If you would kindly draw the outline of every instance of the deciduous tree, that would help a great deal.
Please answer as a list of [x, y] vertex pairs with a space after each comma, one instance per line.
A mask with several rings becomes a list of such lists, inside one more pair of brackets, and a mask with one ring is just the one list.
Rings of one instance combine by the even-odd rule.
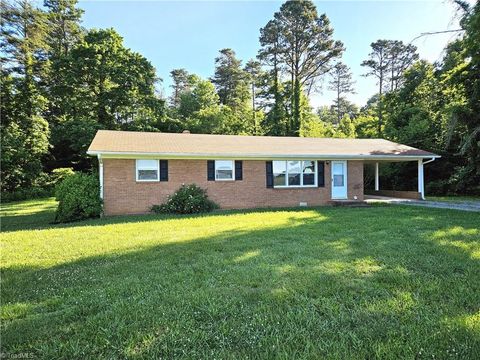
[[139, 54], [128, 49], [123, 46], [123, 39], [112, 29], [105, 30], [90, 30], [79, 44], [70, 50], [64, 61], [66, 77], [66, 83], [65, 96], [69, 98], [69, 102], [65, 106], [65, 117], [56, 129], [54, 140], [54, 155], [60, 162], [64, 154], [75, 156], [66, 161], [72, 161], [84, 167], [89, 163], [84, 152], [98, 128], [133, 130], [137, 129], [148, 130], [161, 129], [164, 116], [164, 101], [155, 94], [155, 84], [160, 80], [156, 77], [155, 70], [149, 61]]

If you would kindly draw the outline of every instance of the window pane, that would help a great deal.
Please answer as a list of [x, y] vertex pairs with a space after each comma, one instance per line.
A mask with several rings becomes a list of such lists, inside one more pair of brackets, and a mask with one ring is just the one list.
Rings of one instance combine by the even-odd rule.
[[286, 161], [273, 161], [273, 173], [276, 174], [285, 173], [286, 171]]
[[333, 180], [334, 178], [334, 180], [333, 184], [335, 187], [344, 186], [344, 175], [334, 175]]
[[303, 173], [306, 174], [313, 174], [315, 171], [315, 162], [313, 161], [304, 161], [303, 164]]
[[340, 187], [344, 186], [344, 183], [345, 171], [343, 163], [335, 163], [334, 162], [332, 172], [333, 170], [333, 186], [336, 187]]
[[315, 175], [313, 174], [303, 174], [303, 185], [314, 185], [315, 181]]
[[216, 178], [219, 179], [233, 179], [233, 171], [231, 170], [217, 170], [216, 173]]
[[286, 184], [286, 161], [273, 161], [273, 170], [274, 182], [274, 186], [285, 186]]
[[229, 160], [216, 160], [215, 163], [215, 167], [216, 179], [219, 180], [233, 180], [233, 161]]
[[333, 173], [336, 174], [343, 174], [344, 170], [343, 165], [342, 163], [334, 163], [333, 168]]
[[301, 161], [288, 161], [288, 173], [301, 173]]
[[137, 180], [148, 180], [153, 181], [158, 180], [158, 176], [159, 170], [158, 168], [159, 164], [158, 160], [136, 160], [137, 176]]
[[282, 174], [274, 174], [274, 186], [285, 186], [286, 184], [286, 177], [284, 173]]
[[233, 170], [233, 161], [227, 160], [216, 160], [215, 163], [216, 170]]
[[142, 170], [157, 170], [158, 168], [158, 160], [137, 160], [137, 169]]
[[156, 180], [158, 179], [158, 175], [157, 170], [138, 170], [138, 180]]
[[288, 178], [288, 185], [291, 186], [300, 185], [300, 174], [293, 174], [289, 173]]

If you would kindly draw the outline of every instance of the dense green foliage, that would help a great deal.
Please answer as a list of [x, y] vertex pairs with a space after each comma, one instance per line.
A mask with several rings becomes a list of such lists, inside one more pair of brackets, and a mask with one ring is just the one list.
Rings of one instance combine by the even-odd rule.
[[1, 31], [2, 69], [1, 75], [2, 87], [1, 127], [2, 143], [2, 192], [11, 192], [32, 186], [37, 177], [58, 167], [73, 167], [79, 170], [88, 170], [92, 164], [85, 152], [97, 129], [163, 130], [164, 101], [155, 94], [155, 86], [158, 80], [153, 67], [144, 57], [124, 47], [120, 36], [113, 30], [85, 30], [80, 27], [82, 11], [76, 8], [76, 0], [46, 0], [44, 9], [36, 8], [27, 0], [2, 2], [2, 27]]
[[94, 175], [88, 174], [77, 173], [66, 177], [62, 182], [58, 184], [55, 190], [55, 198], [59, 202], [55, 217], [55, 222], [68, 222], [97, 217], [102, 213], [102, 203], [100, 199], [99, 179]]
[[[355, 121], [357, 125], [357, 136], [362, 137], [374, 137], [375, 132], [371, 125], [374, 120], [377, 124], [377, 133], [381, 133], [385, 138], [434, 152], [442, 155], [442, 159], [429, 165], [427, 175], [427, 193], [437, 194], [454, 193], [480, 194], [480, 61], [478, 40], [480, 36], [480, 5], [478, 1], [473, 8], [459, 1], [464, 14], [461, 24], [463, 36], [450, 43], [441, 62], [437, 64], [431, 64], [423, 60], [413, 61], [395, 77], [396, 81], [387, 86], [364, 107]], [[415, 178], [408, 175], [415, 174], [415, 169], [411, 164], [403, 165], [396, 165], [384, 167], [381, 181], [385, 186], [395, 189], [415, 189]], [[409, 50], [406, 58], [411, 58], [413, 54]], [[389, 75], [387, 70], [383, 81], [387, 80]], [[388, 60], [388, 49], [385, 56]]]
[[163, 204], [153, 206], [152, 211], [156, 213], [186, 214], [191, 214], [209, 212], [218, 208], [218, 205], [209, 199], [205, 190], [194, 184], [187, 185], [183, 184], [176, 192], [169, 196], [167, 201]]
[[67, 177], [74, 174], [73, 168], [57, 168], [59, 169], [54, 169], [49, 173], [42, 173], [36, 177], [34, 181], [27, 187], [18, 188], [14, 191], [6, 192], [2, 192], [1, 197], [1, 202], [9, 202], [29, 199], [50, 197], [54, 195], [56, 185], [62, 182]]
[[10, 192], [23, 188], [30, 187], [42, 171], [42, 157], [48, 152], [49, 144], [49, 125], [43, 114], [47, 101], [40, 88], [38, 79], [45, 75], [45, 39], [43, 35], [46, 30], [44, 19], [45, 14], [37, 9], [27, 1], [12, 5], [4, 1], [0, 5], [2, 16], [1, 39], [1, 61], [2, 65], [1, 74], [1, 155], [2, 169], [1, 190]]
[[18, 201], [31, 199], [44, 198], [49, 197], [54, 195], [54, 189], [42, 186], [36, 185], [31, 186], [26, 188], [21, 188], [15, 191], [11, 192], [3, 192], [1, 195], [1, 202], [6, 203]]
[[[480, 5], [469, 6], [461, 0], [457, 1], [462, 15], [460, 35], [448, 45], [443, 61], [433, 64], [420, 60], [415, 46], [397, 40], [379, 39], [371, 44], [371, 53], [362, 63], [368, 75], [378, 81], [378, 92], [360, 109], [347, 98], [355, 90], [350, 69], [340, 61], [345, 46], [333, 37], [333, 29], [326, 14], [318, 14], [315, 4], [310, 0], [286, 1], [260, 31], [258, 59], [240, 60], [233, 49], [223, 48], [214, 60], [215, 70], [210, 79], [201, 78], [185, 69], [171, 69], [172, 91], [169, 99], [163, 98], [157, 90], [161, 82], [150, 62], [141, 55], [126, 48], [120, 35], [113, 29], [85, 29], [80, 26], [83, 11], [77, 7], [77, 0], [47, 0], [41, 9], [28, 0], [1, 2], [2, 19], [1, 34], [1, 155], [2, 169], [1, 190], [3, 194], [24, 191], [34, 186], [55, 168], [70, 167], [80, 171], [90, 171], [95, 163], [84, 152], [98, 129], [111, 129], [180, 132], [186, 129], [195, 133], [327, 137], [385, 138], [441, 154], [443, 159], [427, 166], [427, 191], [438, 193], [478, 193], [480, 181], [480, 57], [479, 52]], [[382, 184], [392, 188], [414, 188], [413, 168], [397, 164], [382, 171]], [[330, 106], [312, 109], [308, 99], [328, 80], [328, 88], [336, 92], [336, 98]]]
[[158, 215], [104, 218], [69, 224], [49, 225], [54, 215], [54, 201], [11, 204], [2, 209], [1, 259], [2, 289], [2, 352], [9, 354], [28, 353], [37, 358], [180, 359], [276, 359], [280, 357], [287, 359], [477, 359], [480, 352], [478, 305], [480, 301], [480, 234], [478, 213], [400, 206], [364, 208], [320, 208], [217, 213], [187, 216]]
[[69, 177], [75, 174], [74, 173], [73, 168], [59, 168], [52, 170], [50, 177], [49, 175], [50, 185], [54, 187], [58, 184], [59, 184], [68, 177]]

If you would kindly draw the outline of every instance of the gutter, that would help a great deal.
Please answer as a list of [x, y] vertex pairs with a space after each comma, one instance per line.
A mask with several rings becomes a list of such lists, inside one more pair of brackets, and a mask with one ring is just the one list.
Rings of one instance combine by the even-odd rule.
[[361, 155], [317, 154], [281, 154], [277, 155], [267, 154], [233, 154], [203, 153], [163, 153], [141, 152], [125, 152], [103, 151], [86, 151], [89, 156], [101, 156], [104, 158], [151, 158], [160, 157], [166, 159], [244, 159], [259, 160], [282, 159], [312, 159], [310, 158], [330, 160], [334, 159], [351, 160], [386, 160], [390, 161], [415, 160], [431, 158], [428, 162], [432, 161], [436, 158], [440, 158], [440, 155], [427, 155], [423, 156], [415, 155]]

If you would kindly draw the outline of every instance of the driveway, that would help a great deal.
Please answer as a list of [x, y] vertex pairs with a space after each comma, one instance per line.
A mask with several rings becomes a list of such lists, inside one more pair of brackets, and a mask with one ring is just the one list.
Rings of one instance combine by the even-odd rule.
[[399, 198], [394, 198], [381, 196], [365, 195], [365, 202], [370, 203], [382, 203], [397, 204], [428, 207], [437, 208], [453, 209], [467, 211], [475, 211], [480, 212], [480, 201], [457, 201], [459, 202], [451, 201], [440, 201], [418, 200]]

